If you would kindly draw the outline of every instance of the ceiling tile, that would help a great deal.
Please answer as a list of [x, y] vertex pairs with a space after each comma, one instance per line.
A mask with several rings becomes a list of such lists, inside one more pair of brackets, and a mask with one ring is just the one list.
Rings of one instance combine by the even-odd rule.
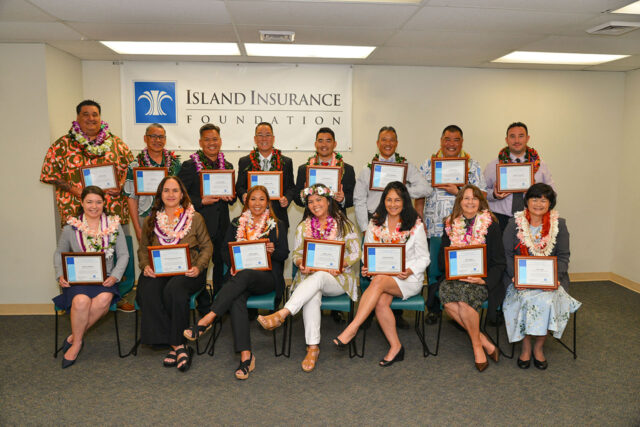
[[112, 0], [108, 1], [98, 0], [29, 0], [34, 4], [63, 21], [84, 22], [131, 23], [181, 23], [190, 24], [194, 23], [227, 24], [231, 22], [230, 18], [226, 10], [224, 2], [212, 0], [134, 0]]
[[61, 23], [47, 22], [0, 22], [0, 42], [27, 41], [67, 40], [80, 40], [83, 36], [67, 26]]
[[226, 4], [237, 25], [258, 25], [267, 26], [272, 25], [302, 26], [347, 27], [366, 27], [382, 29], [390, 29], [399, 28], [419, 7], [410, 5], [361, 4], [328, 2], [328, 3], [260, 1], [231, 1]]
[[393, 35], [385, 44], [386, 47], [431, 47], [454, 48], [478, 48], [482, 49], [491, 46], [492, 48], [509, 49], [515, 49], [524, 44], [533, 42], [541, 38], [541, 35], [521, 34], [511, 34], [480, 32], [474, 33], [447, 31], [410, 31], [402, 30]]
[[487, 57], [491, 57], [499, 54], [495, 51], [491, 52], [486, 50], [482, 51], [478, 49], [450, 49], [426, 48], [382, 47], [375, 50], [366, 61], [367, 64], [392, 64], [415, 65], [431, 65], [438, 66], [446, 64], [447, 66], [475, 67], [487, 61]]
[[27, 21], [34, 22], [54, 22], [55, 18], [50, 16], [39, 9], [23, 0], [0, 0], [0, 21], [14, 21], [23, 22]]
[[233, 29], [231, 24], [216, 25], [204, 24], [181, 24], [169, 23], [160, 25], [148, 23], [139, 24], [123, 23], [101, 23], [69, 22], [68, 25], [93, 40], [132, 41], [181, 41], [204, 42], [237, 42]]
[[392, 36], [393, 30], [360, 29], [348, 28], [332, 28], [328, 31], [326, 27], [299, 26], [279, 26], [273, 25], [265, 27], [266, 26], [238, 26], [238, 32], [243, 43], [255, 43], [259, 42], [259, 30], [289, 30], [295, 32], [295, 43], [302, 44], [326, 44], [367, 46], [379, 46]]
[[507, 9], [528, 11], [567, 12], [590, 13], [600, 13], [609, 10], [616, 9], [624, 5], [628, 4], [630, 0], [483, 0], [480, 2], [477, 0], [430, 0], [427, 5], [432, 6], [467, 7], [473, 8], [480, 6], [487, 9]]
[[554, 36], [545, 37], [522, 46], [519, 50], [564, 52], [571, 53], [621, 54], [640, 54], [640, 41], [636, 39], [605, 36], [593, 36], [588, 35], [581, 37], [576, 37]]

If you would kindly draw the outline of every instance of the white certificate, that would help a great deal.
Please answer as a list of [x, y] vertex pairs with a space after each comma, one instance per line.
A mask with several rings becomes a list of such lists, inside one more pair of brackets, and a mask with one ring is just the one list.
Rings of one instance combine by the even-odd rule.
[[234, 243], [229, 244], [231, 252], [233, 264], [233, 266], [237, 272], [243, 269], [270, 270], [271, 268], [269, 259], [266, 248], [266, 243], [269, 240], [263, 239], [263, 240], [250, 243], [244, 243], [240, 244]]
[[235, 196], [234, 181], [234, 171], [230, 170], [223, 172], [219, 172], [201, 171], [201, 196], [215, 196], [219, 197], [226, 196]]
[[389, 182], [397, 181], [405, 183], [406, 179], [407, 167], [407, 163], [395, 163], [373, 162], [372, 161], [370, 181], [370, 189], [375, 190], [383, 190]]
[[259, 185], [266, 187], [269, 194], [270, 199], [273, 200], [280, 199], [282, 195], [281, 193], [282, 185], [282, 172], [271, 173], [249, 172], [249, 188], [254, 186]]
[[498, 172], [498, 192], [521, 192], [525, 191], [533, 184], [532, 179], [532, 174], [533, 168], [531, 163], [515, 164], [497, 164]]
[[305, 249], [304, 254], [305, 266], [310, 268], [322, 270], [342, 270], [342, 262], [344, 250], [344, 242], [339, 242], [342, 244], [330, 243], [323, 243], [317, 240], [313, 240], [309, 241], [305, 239]]
[[516, 287], [523, 288], [531, 287], [540, 288], [548, 288], [553, 289], [557, 288], [556, 257], [523, 257], [515, 256], [516, 275], [516, 279], [515, 283]]
[[156, 275], [176, 275], [183, 274], [190, 268], [190, 264], [188, 254], [188, 244], [180, 247], [175, 247], [161, 248], [156, 246], [154, 247], [150, 247], [151, 257], [153, 269]]
[[372, 274], [396, 274], [401, 273], [404, 269], [404, 245], [382, 246], [370, 246], [365, 243], [365, 248], [366, 264], [368, 272]]
[[340, 181], [340, 167], [326, 167], [308, 166], [307, 177], [308, 175], [307, 188], [315, 184], [322, 184], [331, 189], [334, 193], [339, 191]]
[[464, 277], [486, 277], [486, 245], [477, 245], [460, 248], [448, 247], [445, 251], [445, 258], [447, 269], [445, 278], [450, 279]]
[[155, 195], [160, 183], [168, 173], [166, 168], [133, 168], [134, 179], [135, 183], [135, 195]]
[[111, 164], [107, 165], [82, 168], [82, 175], [84, 187], [91, 186], [97, 186], [104, 190], [107, 189], [113, 189], [118, 187], [115, 172], [114, 166]]
[[455, 159], [451, 160], [433, 159], [432, 162], [432, 167], [433, 185], [440, 185], [452, 184], [457, 185], [463, 185], [466, 183], [467, 173], [467, 163], [466, 159]]
[[104, 258], [102, 255], [86, 256], [81, 256], [63, 255], [63, 260], [65, 268], [67, 281], [71, 284], [90, 283], [100, 284], [104, 282], [105, 278], [103, 273], [104, 271]]

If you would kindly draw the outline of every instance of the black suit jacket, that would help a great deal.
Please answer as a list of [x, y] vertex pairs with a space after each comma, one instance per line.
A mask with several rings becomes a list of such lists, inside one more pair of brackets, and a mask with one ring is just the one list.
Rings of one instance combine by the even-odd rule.
[[[345, 197], [344, 202], [344, 206], [339, 205], [343, 211], [353, 206], [353, 194], [356, 180], [355, 175], [354, 168], [350, 165], [346, 163], [343, 163], [343, 172], [341, 180], [342, 187]], [[295, 191], [295, 196], [294, 200], [297, 205], [301, 207], [305, 207], [299, 193], [305, 188], [306, 180], [306, 163], [298, 167]]]
[[[289, 223], [287, 209], [293, 200], [295, 191], [295, 184], [293, 178], [293, 167], [291, 158], [282, 155], [283, 173], [283, 194], [289, 202], [286, 208], [281, 207], [279, 201], [275, 200], [270, 201], [274, 213], [285, 225], [288, 229]], [[247, 191], [248, 182], [247, 177], [247, 173], [251, 168], [251, 161], [249, 155], [240, 158], [238, 165], [238, 173], [236, 183], [236, 194], [241, 202]]]
[[[183, 181], [195, 210], [200, 213], [203, 217], [210, 236], [213, 242], [222, 241], [224, 234], [230, 223], [229, 212], [229, 206], [235, 202], [235, 198], [230, 202], [220, 201], [210, 205], [203, 205], [200, 190], [200, 177], [193, 160], [186, 160], [183, 164], [177, 176]], [[233, 165], [229, 162], [225, 161], [225, 169], [233, 169]]]

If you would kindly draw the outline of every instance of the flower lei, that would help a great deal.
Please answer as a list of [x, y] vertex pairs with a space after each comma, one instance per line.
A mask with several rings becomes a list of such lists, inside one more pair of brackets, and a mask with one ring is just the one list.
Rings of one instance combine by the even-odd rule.
[[263, 214], [257, 222], [255, 222], [253, 216], [249, 210], [242, 213], [238, 220], [238, 225], [236, 233], [236, 241], [257, 240], [268, 235], [271, 230], [275, 227], [276, 223], [270, 216], [268, 208]]
[[222, 170], [226, 169], [225, 158], [223, 153], [219, 150], [217, 157], [217, 166], [204, 154], [203, 150], [199, 150], [189, 156], [194, 161], [197, 173], [204, 169], [220, 169]]
[[531, 234], [530, 215], [527, 208], [526, 210], [514, 213], [517, 230], [517, 236], [520, 241], [515, 248], [520, 250], [520, 254], [526, 256], [530, 255], [537, 256], [550, 256], [556, 243], [556, 238], [559, 230], [558, 221], [559, 215], [557, 211], [553, 210], [545, 214], [543, 218], [542, 232], [542, 236], [537, 243]]
[[326, 221], [324, 229], [322, 227], [318, 218], [314, 216], [310, 217], [305, 220], [305, 237], [314, 239], [329, 240], [336, 240], [338, 231], [337, 223], [334, 218], [328, 215]]
[[[468, 160], [470, 157], [468, 153], [466, 153], [462, 148], [458, 156], [460, 158], [465, 158]], [[432, 157], [445, 158], [444, 154], [442, 151], [442, 149], [437, 150], [439, 151]]]
[[74, 138], [76, 142], [83, 146], [88, 153], [98, 156], [101, 156], [112, 148], [113, 142], [111, 135], [108, 131], [108, 124], [102, 120], [99, 133], [94, 141], [90, 141], [88, 136], [82, 131], [78, 122], [73, 120], [72, 126], [69, 132], [70, 137]]
[[401, 231], [400, 232], [401, 224], [400, 220], [396, 225], [395, 229], [392, 233], [388, 227], [388, 217], [382, 225], [378, 226], [372, 221], [370, 221], [369, 227], [373, 235], [374, 242], [388, 243], [392, 243], [396, 244], [401, 243], [405, 243], [413, 233], [416, 228], [416, 226], [422, 224], [419, 216], [411, 230]]
[[[339, 152], [333, 152], [331, 161], [329, 162], [329, 166], [334, 166], [343, 167], [344, 164], [343, 157]], [[320, 161], [318, 153], [313, 156], [309, 157], [306, 165], [321, 165], [322, 162]]]
[[[397, 163], [406, 163], [406, 158], [402, 156], [401, 157], [398, 153], [394, 153], [394, 162]], [[379, 161], [380, 157], [380, 153], [376, 153], [372, 160], [373, 161]], [[371, 169], [372, 163], [367, 163], [367, 167]]]
[[192, 204], [187, 209], [181, 212], [180, 216], [177, 218], [177, 222], [174, 227], [172, 220], [170, 223], [168, 216], [164, 210], [158, 211], [156, 214], [156, 223], [154, 228], [154, 232], [158, 238], [161, 245], [171, 245], [176, 244], [190, 231], [192, 224], [192, 220], [195, 210]]
[[[540, 157], [537, 151], [534, 148], [528, 147], [525, 153], [525, 162], [529, 162], [533, 163], [534, 173], [537, 173], [541, 163]], [[500, 164], [509, 163], [514, 163], [510, 156], [510, 150], [508, 146], [502, 149], [499, 153], [498, 158]]]
[[445, 229], [453, 247], [461, 247], [471, 245], [484, 244], [486, 240], [486, 236], [488, 229], [492, 222], [491, 214], [487, 209], [477, 214], [472, 225], [468, 231], [462, 215], [454, 219], [452, 224], [449, 218], [446, 219], [445, 224]]
[[302, 189], [300, 193], [300, 197], [306, 206], [308, 196], [315, 194], [319, 196], [323, 196], [327, 198], [334, 198], [335, 194], [330, 188], [318, 185], [312, 186]]
[[103, 213], [100, 219], [100, 229], [96, 231], [91, 231], [83, 213], [77, 218], [71, 217], [67, 220], [67, 224], [71, 225], [75, 230], [76, 239], [80, 247], [83, 252], [104, 252], [107, 259], [109, 259], [113, 256], [116, 239], [119, 233], [117, 228], [120, 224], [120, 217], [116, 215], [112, 216], [108, 216]]
[[[164, 167], [166, 167], [170, 170], [178, 164], [180, 160], [180, 156], [175, 154], [175, 152], [162, 149], [162, 154], [164, 161]], [[148, 149], [144, 148], [137, 156], [137, 161], [140, 166], [153, 167], [155, 162], [153, 162], [148, 153]]]
[[[278, 171], [283, 170], [282, 156], [280, 150], [273, 148], [271, 157], [270, 162], [271, 164], [270, 169], [271, 171], [275, 170]], [[254, 171], [261, 171], [262, 169], [260, 163], [260, 154], [257, 147], [254, 148], [249, 155], [251, 163], [249, 170]]]

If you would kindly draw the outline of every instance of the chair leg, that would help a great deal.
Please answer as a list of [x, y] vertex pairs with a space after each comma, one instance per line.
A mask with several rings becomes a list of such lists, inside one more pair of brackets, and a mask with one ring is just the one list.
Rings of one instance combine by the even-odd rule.
[[138, 318], [138, 314], [136, 310], [135, 317], [135, 331], [134, 344], [130, 350], [126, 353], [122, 353], [118, 322], [117, 309], [114, 313], [114, 319], [116, 335], [118, 351], [119, 358], [124, 358], [130, 355], [137, 355], [137, 348], [139, 344], [137, 334]]
[[289, 358], [291, 350], [291, 343], [293, 316], [288, 316], [284, 321], [283, 328], [281, 349], [279, 353], [277, 349], [276, 329], [273, 330], [273, 337], [275, 357], [283, 356]]
[[[211, 334], [211, 336], [203, 352], [207, 352], [210, 356], [214, 356], [215, 352], [215, 344], [219, 335], [220, 335], [222, 328], [222, 321], [216, 318], [213, 323]], [[208, 352], [207, 350], [208, 347]]]
[[54, 345], [54, 355], [53, 353], [54, 358], [57, 358], [57, 355], [62, 348], [62, 346], [58, 348], [59, 330], [59, 316], [58, 312], [54, 307], [55, 317], [55, 324]]
[[416, 333], [422, 344], [423, 350], [423, 357], [427, 357], [432, 354], [436, 355], [430, 351], [428, 345], [426, 341], [424, 316], [425, 311], [417, 311], [415, 315], [415, 321], [414, 328]]
[[507, 354], [501, 347], [500, 342], [500, 326], [499, 322], [496, 322], [495, 329], [495, 339], [488, 333], [487, 329], [488, 313], [483, 309], [481, 313], [481, 330], [487, 337], [498, 349], [501, 355], [509, 359], [513, 359], [515, 352], [515, 345], [512, 345], [511, 354]]
[[577, 359], [577, 349], [576, 345], [577, 327], [576, 322], [577, 324], [577, 312], [573, 313], [573, 333], [572, 342], [573, 346], [572, 348], [567, 345], [560, 339], [556, 339], [557, 343], [558, 342], [573, 355], [574, 360]]
[[442, 320], [444, 316], [444, 312], [442, 312], [438, 320], [438, 329], [437, 333], [435, 351], [430, 353], [431, 355], [436, 356], [437, 356], [439, 352], [439, 348], [441, 333], [442, 324]]

